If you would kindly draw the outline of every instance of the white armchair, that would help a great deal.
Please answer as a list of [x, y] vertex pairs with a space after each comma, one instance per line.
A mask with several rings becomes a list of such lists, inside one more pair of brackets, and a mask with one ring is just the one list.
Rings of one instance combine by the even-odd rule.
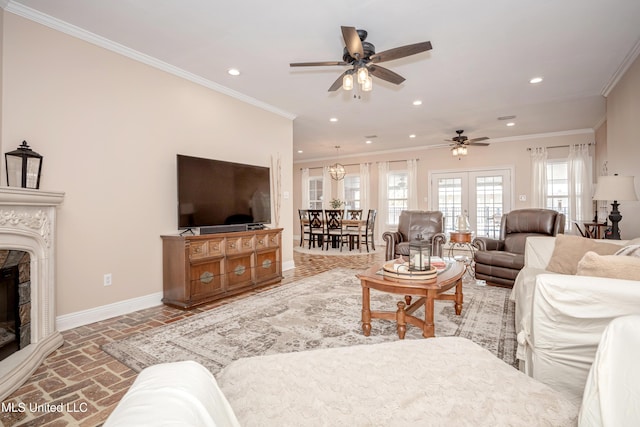
[[[589, 370], [593, 362], [602, 333], [611, 320], [617, 317], [630, 314], [640, 314], [640, 281], [552, 273], [546, 270], [555, 246], [555, 237], [532, 237], [527, 239], [525, 254], [525, 266], [516, 279], [511, 298], [516, 302], [516, 330], [518, 342], [518, 357], [521, 369], [534, 378], [576, 399], [581, 399]], [[609, 242], [624, 245], [625, 241]]]

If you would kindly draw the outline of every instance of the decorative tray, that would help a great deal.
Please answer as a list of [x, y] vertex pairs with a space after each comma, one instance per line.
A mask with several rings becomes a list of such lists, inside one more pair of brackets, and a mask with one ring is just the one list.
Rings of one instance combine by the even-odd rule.
[[418, 270], [409, 270], [409, 264], [407, 263], [398, 264], [393, 261], [383, 264], [382, 274], [386, 277], [405, 280], [414, 280], [436, 282], [438, 273], [447, 269], [448, 265], [443, 270], [439, 270], [434, 266], [429, 270], [420, 271]]

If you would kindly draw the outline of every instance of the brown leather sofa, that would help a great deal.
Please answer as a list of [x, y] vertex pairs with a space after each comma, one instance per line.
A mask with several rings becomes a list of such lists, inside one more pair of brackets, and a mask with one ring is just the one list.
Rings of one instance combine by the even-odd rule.
[[432, 254], [435, 256], [442, 256], [442, 246], [446, 241], [446, 237], [443, 232], [444, 230], [444, 222], [442, 212], [436, 211], [428, 211], [409, 210], [401, 212], [399, 219], [398, 228], [396, 232], [385, 232], [382, 237], [386, 245], [386, 260], [394, 259], [401, 255], [408, 257], [409, 253], [409, 242], [416, 239], [420, 234], [424, 240], [431, 240], [433, 244]]
[[524, 257], [525, 241], [528, 236], [554, 236], [560, 233], [564, 233], [565, 215], [556, 211], [545, 209], [523, 209], [512, 211], [502, 216], [499, 239], [493, 239], [485, 237], [476, 237], [472, 243], [476, 250], [474, 255], [475, 267], [475, 277], [497, 285], [512, 287], [517, 275], [524, 265]]

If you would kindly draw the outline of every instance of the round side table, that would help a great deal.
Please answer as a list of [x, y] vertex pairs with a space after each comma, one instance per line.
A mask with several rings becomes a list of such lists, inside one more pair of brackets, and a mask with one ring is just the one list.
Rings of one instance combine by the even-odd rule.
[[454, 250], [458, 248], [470, 251], [470, 256], [459, 256], [457, 260], [464, 262], [467, 267], [467, 272], [473, 277], [475, 277], [475, 272], [473, 262], [475, 250], [471, 242], [472, 242], [473, 232], [453, 231], [449, 235], [449, 258], [456, 258], [454, 255]]

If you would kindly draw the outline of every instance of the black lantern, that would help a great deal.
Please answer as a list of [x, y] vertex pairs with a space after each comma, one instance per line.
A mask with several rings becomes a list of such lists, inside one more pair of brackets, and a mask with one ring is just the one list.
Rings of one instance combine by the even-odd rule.
[[416, 271], [431, 271], [431, 252], [432, 246], [431, 241], [423, 239], [422, 235], [418, 234], [415, 240], [410, 241], [409, 246], [410, 257], [409, 260], [409, 270]]
[[5, 153], [7, 180], [8, 187], [18, 187], [35, 189], [39, 188], [42, 164], [43, 157], [39, 154], [30, 149], [25, 140], [16, 150]]

